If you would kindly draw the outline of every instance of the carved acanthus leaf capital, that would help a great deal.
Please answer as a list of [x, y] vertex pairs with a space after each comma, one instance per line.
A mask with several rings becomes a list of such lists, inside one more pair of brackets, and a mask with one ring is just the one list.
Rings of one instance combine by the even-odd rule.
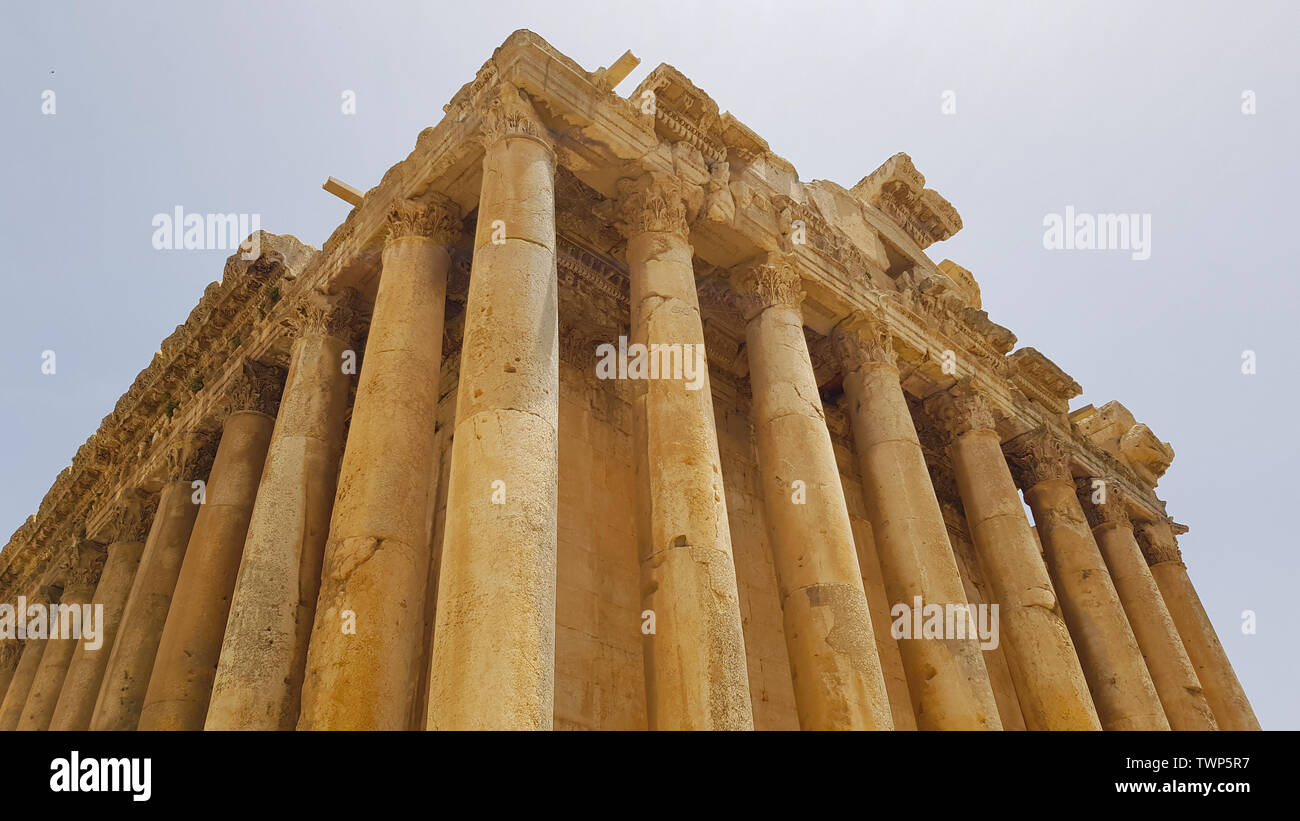
[[353, 289], [345, 289], [336, 294], [329, 294], [313, 289], [296, 304], [292, 313], [285, 321], [285, 325], [292, 336], [326, 336], [349, 342], [358, 336], [365, 323], [368, 314], [363, 301]]
[[893, 339], [887, 324], [878, 318], [860, 312], [848, 318], [833, 329], [832, 338], [845, 372], [850, 373], [857, 370], [867, 363], [874, 363], [896, 366], [897, 358], [893, 346]]
[[1027, 490], [1045, 481], [1061, 479], [1071, 481], [1069, 452], [1063, 443], [1055, 436], [1043, 428], [1022, 435], [1009, 442], [1004, 448], [1013, 477], [1020, 488]]
[[58, 564], [58, 576], [65, 590], [71, 586], [93, 587], [100, 577], [107, 555], [103, 545], [79, 538], [71, 547], [60, 556]]
[[925, 407], [935, 420], [937, 427], [951, 439], [973, 430], [996, 430], [996, 417], [992, 405], [983, 394], [973, 389], [968, 382], [964, 381], [947, 390], [938, 392], [925, 400]]
[[794, 264], [789, 258], [779, 254], [766, 254], [754, 262], [733, 272], [730, 277], [730, 283], [735, 294], [736, 306], [746, 320], [752, 319], [769, 307], [784, 307], [799, 311], [805, 296], [802, 286], [802, 280]]
[[1080, 477], [1075, 480], [1076, 494], [1090, 526], [1094, 528], [1110, 524], [1126, 527], [1132, 526], [1127, 510], [1127, 492], [1116, 482], [1108, 478], [1092, 477]]
[[182, 435], [170, 448], [167, 453], [167, 464], [168, 474], [172, 479], [183, 481], [206, 480], [210, 473], [220, 439], [220, 431], [205, 429]]
[[620, 233], [629, 238], [644, 233], [654, 232], [678, 234], [683, 237], [688, 235], [686, 193], [685, 186], [673, 176], [659, 173], [648, 173], [636, 179], [626, 178], [618, 181], [618, 195], [615, 227]]
[[1149, 566], [1167, 562], [1183, 563], [1183, 559], [1170, 525], [1168, 521], [1137, 522], [1134, 529], [1139, 546]]
[[398, 200], [390, 207], [387, 224], [386, 244], [407, 237], [428, 238], [444, 248], [454, 244], [463, 234], [462, 217], [458, 205], [444, 198], [438, 198], [430, 201]]
[[114, 543], [135, 542], [145, 542], [157, 508], [158, 496], [139, 489], [130, 489], [123, 493], [116, 503], [109, 523], [103, 536]]
[[553, 150], [553, 143], [533, 106], [520, 89], [502, 81], [488, 99], [480, 124], [480, 140], [486, 150], [502, 140], [512, 137], [526, 137], [537, 141]]
[[253, 411], [274, 417], [278, 411], [280, 400], [286, 377], [285, 370], [277, 366], [263, 363], [250, 359], [245, 359], [242, 364], [241, 372], [232, 382], [227, 392], [227, 412]]

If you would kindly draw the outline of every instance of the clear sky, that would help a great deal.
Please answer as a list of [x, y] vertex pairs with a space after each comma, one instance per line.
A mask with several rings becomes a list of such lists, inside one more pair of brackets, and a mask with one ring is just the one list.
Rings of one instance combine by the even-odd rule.
[[[1118, 399], [1178, 453], [1158, 489], [1172, 516], [1192, 529], [1179, 540], [1191, 575], [1264, 727], [1300, 729], [1297, 592], [1300, 573], [1295, 527], [1297, 284], [1297, 228], [1281, 201], [1300, 187], [1300, 61], [1295, 54], [1300, 12], [1284, 3], [1100, 2], [604, 3], [493, 3], [24, 3], [7, 6], [0, 30], [0, 137], [5, 195], [0, 198], [0, 454], [0, 543], [36, 508], [56, 476], [222, 269], [228, 251], [155, 250], [151, 241], [156, 213], [259, 213], [263, 228], [320, 246], [349, 208], [319, 187], [330, 174], [366, 190], [412, 149], [417, 135], [513, 29], [530, 28], [591, 71], [630, 49], [644, 62], [618, 89], [626, 95], [655, 64], [670, 62], [793, 162], [804, 180], [829, 179], [849, 187], [900, 150], [963, 215], [964, 230], [928, 252], [968, 267], [979, 280], [987, 313], [1068, 371], [1086, 390], [1071, 408]], [[1075, 211], [1151, 215], [1150, 259], [1136, 260], [1126, 251], [1044, 249], [1044, 217]], [[1256, 613], [1256, 633], [1243, 634], [1243, 610]], [[1255, 351], [1257, 373], [1241, 373], [1246, 350]], [[356, 114], [342, 113], [343, 93], [355, 92]], [[41, 373], [46, 350], [55, 351], [56, 372]], [[44, 91], [54, 91], [54, 114], [42, 113]], [[1242, 112], [1246, 91], [1253, 92], [1254, 114]]]

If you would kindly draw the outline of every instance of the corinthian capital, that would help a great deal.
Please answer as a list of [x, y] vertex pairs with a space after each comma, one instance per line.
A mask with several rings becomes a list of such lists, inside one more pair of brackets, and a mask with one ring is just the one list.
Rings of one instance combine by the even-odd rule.
[[58, 565], [58, 576], [65, 590], [70, 587], [93, 587], [98, 581], [106, 559], [106, 552], [103, 545], [83, 539], [78, 539], [68, 550], [61, 555]]
[[158, 496], [139, 489], [129, 489], [122, 493], [115, 503], [110, 521], [102, 533], [95, 533], [95, 537], [107, 539], [111, 543], [134, 542], [145, 542], [157, 508]]
[[806, 292], [801, 289], [802, 280], [791, 259], [780, 254], [768, 253], [748, 265], [733, 272], [730, 277], [730, 283], [736, 295], [736, 304], [745, 319], [750, 320], [769, 307], [786, 307], [799, 311]]
[[220, 438], [219, 430], [198, 430], [183, 434], [172, 444], [167, 452], [167, 464], [169, 477], [174, 480], [187, 481], [206, 480], [210, 472]]
[[397, 200], [393, 203], [388, 213], [386, 244], [407, 237], [429, 238], [444, 248], [454, 243], [463, 233], [462, 219], [459, 207], [449, 200], [440, 197], [430, 201]]
[[660, 173], [648, 173], [636, 179], [625, 178], [618, 182], [617, 213], [615, 227], [626, 237], [630, 238], [640, 234], [653, 232], [678, 234], [685, 237], [688, 233], [686, 198], [687, 192], [684, 185], [673, 176]]
[[244, 359], [240, 375], [233, 382], [228, 393], [228, 412], [253, 411], [273, 416], [277, 413], [286, 375], [282, 368], [248, 359]]
[[972, 430], [996, 430], [996, 418], [993, 407], [983, 395], [972, 387], [967, 379], [947, 390], [938, 392], [925, 400], [924, 407], [934, 418], [938, 428], [952, 439]]
[[1045, 481], [1057, 479], [1071, 481], [1068, 450], [1058, 438], [1045, 429], [1040, 428], [1015, 438], [1003, 448], [1014, 479], [1020, 488], [1027, 490]]
[[1150, 566], [1166, 562], [1184, 563], [1169, 521], [1147, 521], [1137, 523], [1134, 530], [1143, 555]]
[[1076, 493], [1089, 524], [1093, 528], [1110, 524], [1126, 527], [1132, 526], [1127, 510], [1127, 492], [1123, 490], [1119, 484], [1107, 478], [1083, 477], [1075, 479]]
[[850, 373], [869, 363], [875, 363], [896, 366], [896, 355], [893, 348], [892, 336], [887, 325], [880, 319], [864, 313], [855, 313], [835, 327], [831, 333], [834, 345], [846, 373]]
[[502, 140], [512, 137], [522, 137], [535, 140], [552, 149], [552, 141], [531, 103], [519, 89], [503, 81], [490, 97], [482, 114], [480, 126], [480, 140], [486, 150]]
[[345, 289], [336, 294], [329, 294], [313, 289], [296, 304], [292, 313], [284, 323], [292, 336], [327, 336], [346, 341], [352, 340], [358, 333], [367, 315], [363, 301], [353, 289]]

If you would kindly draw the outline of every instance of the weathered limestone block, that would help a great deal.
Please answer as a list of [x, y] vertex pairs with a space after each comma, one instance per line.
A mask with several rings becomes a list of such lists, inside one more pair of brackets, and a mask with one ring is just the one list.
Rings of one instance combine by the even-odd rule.
[[133, 730], [137, 728], [146, 692], [190, 536], [200, 507], [193, 484], [208, 479], [219, 437], [204, 431], [170, 454], [170, 468], [176, 479], [164, 485], [126, 605], [97, 699], [90, 726], [92, 730]]
[[1076, 479], [1076, 493], [1113, 580], [1172, 730], [1216, 730], [1218, 725], [1168, 609], [1137, 543], [1121, 490], [1115, 483], [1105, 481], [1104, 502], [1090, 479]]
[[1051, 434], [1038, 430], [1017, 438], [1008, 448], [1011, 463], [1032, 512], [1050, 575], [1060, 596], [1061, 609], [1078, 654], [1103, 728], [1107, 730], [1168, 730], [1169, 724], [1118, 594], [1079, 504], [1065, 449]]
[[297, 308], [290, 365], [248, 530], [204, 729], [293, 730], [298, 720], [300, 696], [342, 450], [352, 360], [347, 357], [360, 313], [356, 295], [350, 291], [334, 299], [312, 292]]
[[446, 248], [461, 232], [460, 212], [449, 202], [436, 197], [430, 202], [401, 202], [390, 213], [381, 273], [333, 508], [303, 686], [298, 729], [410, 729], [421, 667], [425, 593], [430, 556], [429, 533], [436, 454], [435, 430], [449, 260]]
[[747, 325], [746, 337], [760, 469], [800, 726], [805, 729], [892, 729], [892, 719], [844, 496], [803, 330], [800, 279], [790, 262], [778, 256], [767, 256], [731, 275]]
[[[655, 632], [644, 637], [648, 723], [651, 729], [753, 729], [753, 723], [735, 571], [710, 386], [703, 355], [704, 338], [689, 244], [684, 195], [675, 181], [648, 176], [636, 181], [624, 181], [619, 226], [628, 239], [627, 255], [631, 287], [632, 343], [678, 352], [681, 371], [638, 382], [635, 403], [637, 432], [641, 587], [643, 610], [655, 613]], [[703, 367], [689, 386], [686, 368]]]
[[[863, 491], [889, 600], [911, 606], [916, 596], [928, 604], [966, 606], [967, 600], [947, 532], [901, 384], [888, 329], [874, 318], [859, 316], [836, 328], [835, 341], [845, 370], [844, 389], [847, 397], [863, 482]], [[898, 641], [919, 729], [1001, 729], [997, 705], [975, 631], [962, 638], [914, 638]]]
[[68, 561], [66, 565], [58, 569], [63, 592], [60, 597], [59, 638], [53, 638], [56, 632], [54, 624], [50, 624], [50, 638], [27, 699], [17, 730], [45, 730], [49, 728], [73, 655], [85, 643], [78, 636], [68, 635], [68, 628], [77, 629], [85, 615], [83, 606], [92, 601], [96, 584], [103, 568], [106, 556], [102, 545], [87, 541], [81, 541], [66, 555]]
[[984, 397], [965, 386], [927, 398], [927, 406], [951, 439], [949, 450], [975, 551], [989, 579], [999, 614], [1001, 634], [1027, 728], [1031, 730], [1100, 730], [1101, 726], [1065, 622], [1056, 611], [1058, 601], [1001, 448], [993, 414]]
[[177, 580], [174, 599], [166, 621], [138, 723], [141, 730], [199, 730], [203, 728], [240, 561], [274, 423], [284, 375], [280, 369], [245, 360], [242, 379], [235, 388], [231, 413], [227, 416], [209, 480]]
[[1259, 723], [1208, 616], [1187, 574], [1185, 565], [1168, 521], [1139, 523], [1136, 531], [1140, 546], [1180, 635], [1220, 729], [1227, 730], [1260, 730]]

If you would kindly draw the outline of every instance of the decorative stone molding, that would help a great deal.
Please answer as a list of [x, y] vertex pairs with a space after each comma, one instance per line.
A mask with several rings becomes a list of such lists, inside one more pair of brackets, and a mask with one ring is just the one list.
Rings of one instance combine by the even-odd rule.
[[1004, 446], [1010, 469], [1018, 487], [1025, 491], [1044, 481], [1053, 480], [1071, 481], [1069, 452], [1061, 441], [1045, 429], [1038, 429], [1015, 438]]
[[1026, 347], [1015, 351], [1008, 358], [1011, 365], [1010, 375], [1014, 383], [1028, 396], [1053, 413], [1067, 414], [1069, 400], [1081, 394], [1082, 389], [1080, 385], [1048, 358], [1033, 348]]
[[[1133, 527], [1127, 509], [1127, 492], [1116, 482], [1108, 478], [1096, 477], [1081, 477], [1075, 479], [1076, 494], [1090, 526], [1094, 528], [1110, 524], [1126, 527]], [[1104, 482], [1105, 502], [1095, 504], [1092, 499], [1097, 492], [1092, 483], [1099, 478]]]
[[886, 323], [864, 312], [851, 315], [832, 330], [832, 337], [845, 373], [851, 373], [869, 362], [897, 367], [897, 357], [893, 347], [892, 335]]
[[1144, 557], [1150, 566], [1166, 562], [1184, 563], [1181, 552], [1168, 522], [1137, 522], [1133, 528]]
[[996, 417], [992, 405], [983, 394], [977, 391], [967, 382], [961, 382], [947, 390], [938, 392], [925, 400], [925, 407], [934, 419], [937, 427], [951, 440], [972, 430], [996, 430]]
[[619, 197], [617, 202], [616, 227], [623, 235], [629, 238], [644, 233], [670, 233], [687, 237], [689, 230], [687, 220], [686, 193], [684, 184], [671, 175], [651, 173], [636, 179], [624, 178], [617, 183]]
[[963, 227], [960, 216], [950, 203], [936, 192], [924, 187], [925, 179], [915, 168], [908, 154], [898, 153], [852, 187], [851, 192], [860, 199], [873, 205], [890, 217], [922, 249], [952, 236]]
[[389, 210], [385, 243], [390, 243], [398, 239], [409, 237], [430, 238], [438, 245], [446, 247], [456, 242], [464, 232], [459, 208], [449, 200], [439, 198], [429, 202], [418, 202], [410, 200], [399, 200], [393, 203]]
[[226, 394], [228, 414], [243, 411], [253, 411], [274, 417], [278, 411], [281, 395], [287, 374], [284, 369], [245, 358], [240, 375], [231, 384]]
[[801, 286], [802, 280], [793, 263], [781, 254], [766, 254], [747, 266], [736, 270], [730, 275], [730, 283], [736, 295], [736, 306], [747, 322], [767, 308], [778, 306], [800, 310], [805, 294]]

